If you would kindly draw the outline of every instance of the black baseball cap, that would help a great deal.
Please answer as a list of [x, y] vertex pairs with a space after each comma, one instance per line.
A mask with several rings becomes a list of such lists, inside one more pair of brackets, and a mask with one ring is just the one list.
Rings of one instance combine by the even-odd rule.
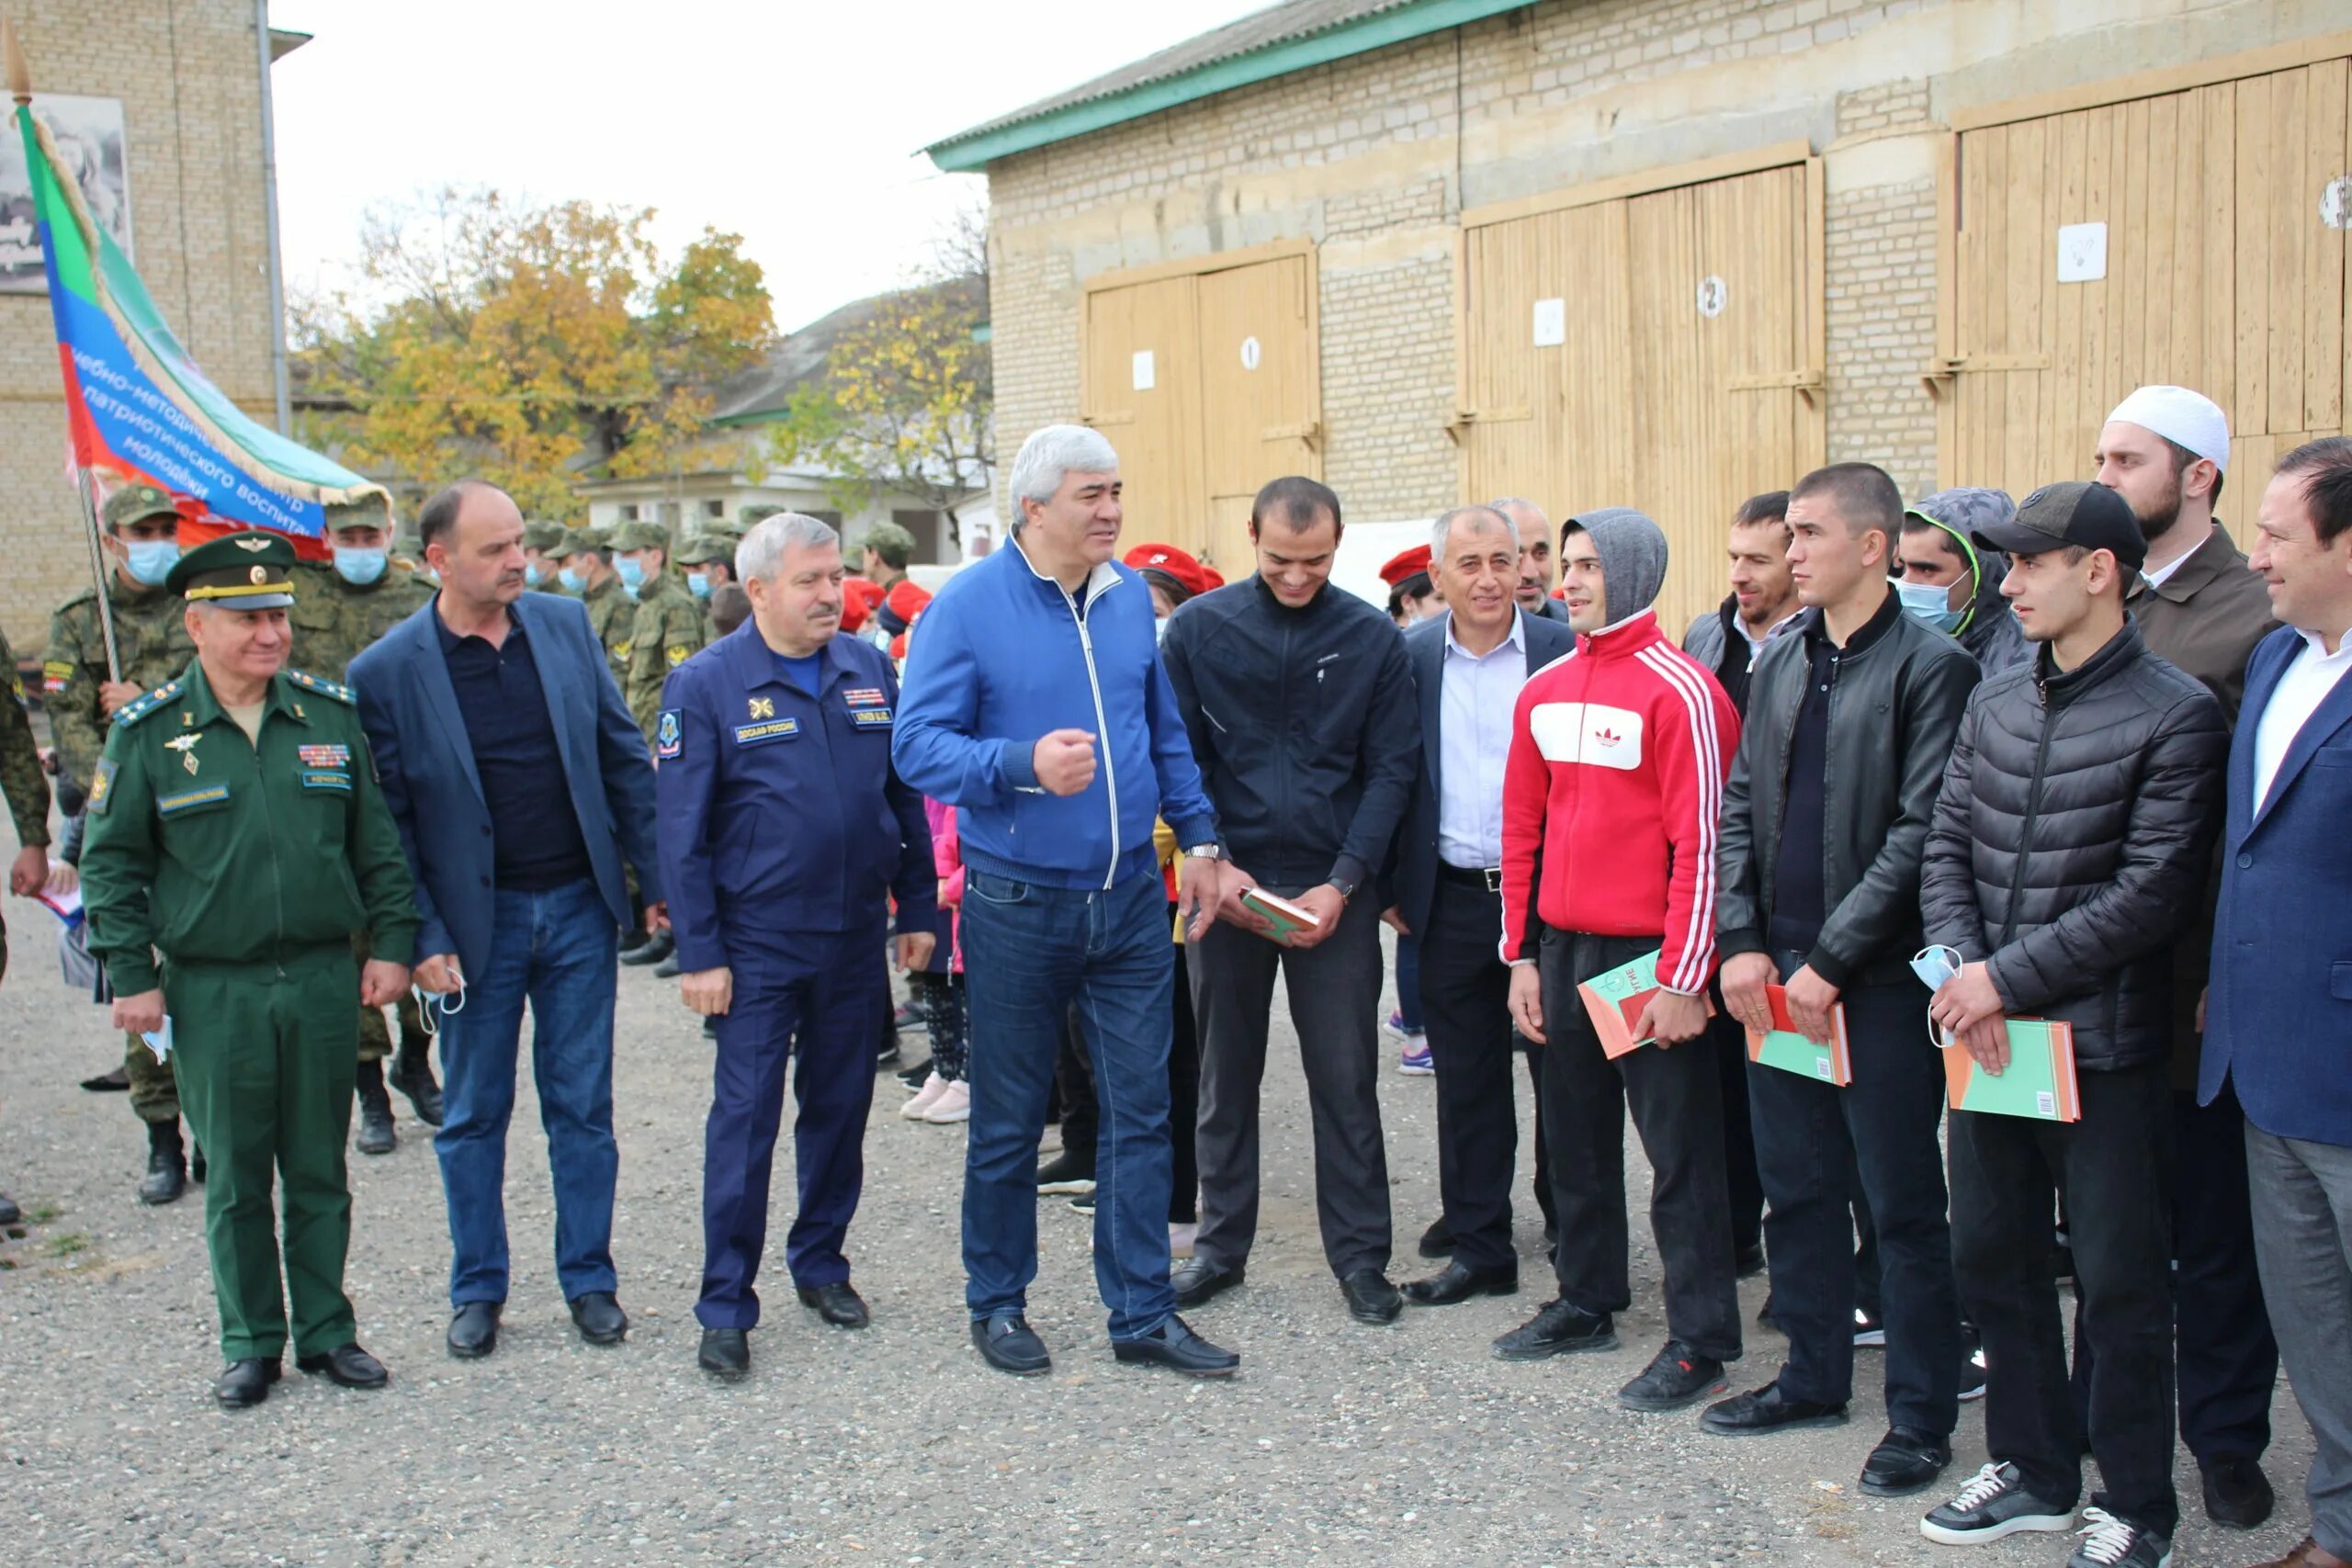
[[1980, 548], [1990, 548], [2016, 556], [2030, 556], [2070, 546], [2110, 551], [2120, 565], [2136, 573], [2145, 561], [2146, 545], [2135, 514], [2119, 494], [2104, 486], [2089, 481], [2064, 481], [2038, 488], [2024, 499], [2011, 520], [1972, 529], [1971, 539]]

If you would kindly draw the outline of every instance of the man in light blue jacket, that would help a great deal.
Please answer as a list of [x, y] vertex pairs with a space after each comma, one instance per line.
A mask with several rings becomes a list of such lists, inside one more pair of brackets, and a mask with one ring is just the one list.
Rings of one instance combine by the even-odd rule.
[[1170, 822], [1187, 855], [1180, 896], [1181, 917], [1204, 931], [1221, 893], [1217, 827], [1156, 647], [1153, 601], [1137, 573], [1114, 562], [1122, 518], [1117, 454], [1097, 432], [1066, 424], [1041, 429], [1023, 445], [1012, 470], [1012, 545], [956, 574], [931, 604], [911, 639], [892, 749], [899, 776], [928, 796], [956, 807], [967, 886], [961, 922], [973, 1049], [963, 1233], [973, 1340], [991, 1366], [1023, 1376], [1049, 1370], [1049, 1353], [1023, 1316], [1036, 1262], [1035, 1154], [1059, 1039], [1075, 1005], [1102, 1100], [1094, 1258], [1116, 1357], [1206, 1377], [1231, 1374], [1239, 1358], [1193, 1336], [1173, 1311], [1165, 1230], [1171, 1177], [1167, 1066], [1172, 1037], [1173, 954], [1152, 831], [1156, 817]]

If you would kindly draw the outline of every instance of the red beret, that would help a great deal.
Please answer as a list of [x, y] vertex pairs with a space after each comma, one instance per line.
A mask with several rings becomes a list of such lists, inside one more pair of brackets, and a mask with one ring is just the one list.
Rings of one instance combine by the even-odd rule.
[[844, 632], [855, 633], [882, 601], [885, 592], [880, 586], [863, 577], [852, 575], [844, 578], [841, 626]]
[[1198, 570], [1203, 584], [1203, 591], [1213, 591], [1227, 586], [1227, 580], [1215, 568], [1203, 564]]
[[1222, 586], [1222, 580], [1210, 581], [1213, 574], [1190, 554], [1170, 545], [1148, 543], [1132, 549], [1122, 558], [1125, 565], [1138, 570], [1148, 569], [1164, 571], [1195, 595], [1208, 592], [1212, 586]]
[[1393, 558], [1380, 569], [1380, 577], [1393, 588], [1401, 586], [1407, 580], [1418, 574], [1427, 575], [1430, 570], [1432, 553], [1430, 546], [1421, 544]]

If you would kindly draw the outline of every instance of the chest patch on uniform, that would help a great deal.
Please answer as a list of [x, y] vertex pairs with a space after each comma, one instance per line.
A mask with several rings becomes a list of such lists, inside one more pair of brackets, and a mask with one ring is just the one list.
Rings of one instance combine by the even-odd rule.
[[863, 708], [851, 710], [850, 716], [854, 726], [861, 728], [888, 728], [892, 725], [892, 712], [887, 708]]
[[657, 757], [665, 760], [677, 758], [682, 752], [682, 725], [680, 709], [661, 710], [657, 719], [655, 738]]
[[181, 814], [223, 804], [229, 799], [230, 790], [227, 784], [214, 784], [159, 797], [155, 804], [160, 816], [167, 818]]
[[738, 726], [734, 728], [734, 739], [739, 747], [747, 746], [796, 738], [801, 729], [798, 718], [789, 716]]
[[1537, 705], [1529, 715], [1530, 731], [1544, 759], [1555, 763], [1590, 765], [1622, 771], [1635, 771], [1643, 762], [1644, 719], [1640, 713], [1603, 704], [1557, 703]]
[[616, 660], [626, 661], [630, 658], [633, 650], [633, 641], [625, 639], [613, 645], [610, 655]]
[[350, 775], [345, 772], [331, 772], [306, 768], [300, 774], [301, 787], [307, 791], [334, 791], [349, 793], [353, 786]]
[[749, 716], [754, 719], [775, 717], [775, 703], [773, 698], [757, 696], [748, 698], [748, 709]]
[[96, 764], [94, 779], [86, 798], [86, 808], [90, 813], [104, 816], [110, 807], [114, 782], [119, 764], [112, 759], [105, 759]]
[[297, 749], [302, 767], [313, 769], [335, 769], [347, 768], [350, 761], [349, 747], [340, 743], [328, 744], [303, 744]]
[[665, 659], [668, 666], [673, 669], [684, 663], [690, 655], [692, 650], [684, 645], [672, 645], [665, 649]]
[[852, 707], [878, 706], [886, 702], [885, 693], [880, 688], [855, 688], [843, 690], [843, 701]]

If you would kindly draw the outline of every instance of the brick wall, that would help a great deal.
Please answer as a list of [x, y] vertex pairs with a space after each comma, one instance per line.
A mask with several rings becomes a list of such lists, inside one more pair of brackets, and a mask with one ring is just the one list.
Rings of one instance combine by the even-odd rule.
[[1936, 410], [1917, 375], [1935, 353], [1936, 151], [1953, 108], [2222, 54], [2323, 30], [2322, 7], [2267, 0], [2087, 0], [2060, 8], [2029, 0], [1556, 0], [1532, 8], [1230, 92], [1000, 161], [989, 168], [999, 434], [1008, 451], [1039, 423], [1078, 416], [1081, 283], [1103, 273], [1302, 237], [1317, 242], [1327, 477], [1360, 518], [1430, 513], [1457, 500], [1457, 454], [1442, 429], [1453, 406], [1455, 314], [1451, 255], [1462, 209], [1801, 139], [1825, 160], [1828, 456], [1883, 462], [1911, 494], [1934, 483]]
[[[251, 0], [13, 0], [10, 8], [40, 91], [122, 99], [135, 264], [159, 307], [193, 356], [229, 395], [267, 422], [272, 400], [266, 218], [261, 177], [258, 59]], [[89, 581], [88, 558], [74, 490], [66, 476], [64, 410], [49, 300], [39, 294], [0, 296], [0, 547], [11, 567], [0, 582], [0, 625], [19, 658], [39, 650], [51, 608]]]

